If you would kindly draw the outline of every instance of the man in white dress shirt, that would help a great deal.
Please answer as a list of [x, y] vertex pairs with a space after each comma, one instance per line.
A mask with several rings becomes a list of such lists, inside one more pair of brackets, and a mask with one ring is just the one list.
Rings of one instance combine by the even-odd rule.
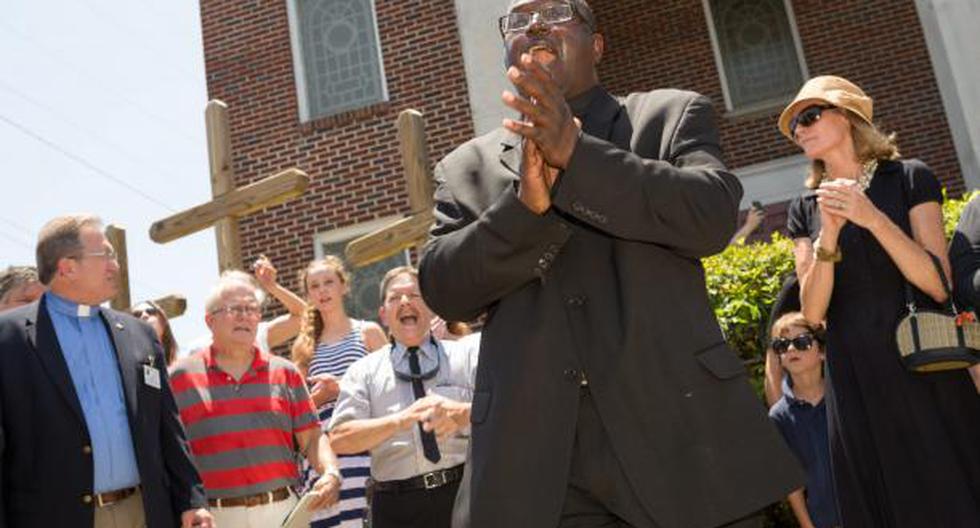
[[331, 444], [338, 454], [370, 451], [373, 485], [372, 528], [449, 528], [454, 500], [463, 470], [469, 436], [470, 409], [478, 352], [479, 334], [457, 341], [443, 341], [434, 338], [429, 331], [432, 314], [420, 295], [416, 269], [402, 266], [388, 272], [381, 283], [382, 304], [378, 314], [391, 333], [392, 343], [357, 361], [350, 367], [340, 383], [340, 392], [330, 425]]

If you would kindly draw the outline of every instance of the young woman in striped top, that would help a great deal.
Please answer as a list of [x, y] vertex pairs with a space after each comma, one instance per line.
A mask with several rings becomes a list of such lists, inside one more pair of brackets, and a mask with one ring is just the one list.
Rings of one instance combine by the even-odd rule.
[[[339, 392], [339, 381], [351, 364], [368, 353], [385, 345], [387, 341], [384, 332], [377, 323], [352, 319], [347, 314], [342, 300], [349, 291], [349, 277], [341, 260], [333, 255], [311, 262], [300, 274], [300, 284], [306, 293], [308, 306], [304, 314], [300, 332], [292, 347], [292, 357], [311, 385], [311, 396], [317, 407], [321, 424], [326, 425], [332, 416], [334, 403]], [[366, 508], [365, 483], [370, 474], [370, 457], [366, 454], [339, 457], [340, 469], [344, 478], [340, 502], [332, 508], [320, 511], [314, 516], [311, 528], [339, 527], [362, 527]], [[316, 475], [311, 474], [306, 482], [315, 482]]]

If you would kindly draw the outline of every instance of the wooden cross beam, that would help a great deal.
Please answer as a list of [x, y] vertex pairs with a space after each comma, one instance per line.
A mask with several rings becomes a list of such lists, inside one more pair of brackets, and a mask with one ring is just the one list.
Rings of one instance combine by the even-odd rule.
[[150, 238], [159, 243], [166, 243], [215, 225], [218, 253], [219, 271], [241, 268], [242, 262], [238, 225], [238, 218], [269, 207], [281, 204], [301, 195], [309, 185], [309, 175], [298, 169], [292, 168], [241, 188], [235, 188], [227, 105], [219, 100], [210, 100], [205, 111], [213, 200], [155, 222], [150, 229]]
[[425, 124], [422, 114], [415, 110], [405, 110], [399, 114], [397, 124], [402, 162], [408, 193], [411, 212], [410, 216], [352, 241], [347, 246], [345, 252], [348, 262], [355, 267], [361, 267], [379, 261], [415, 245], [420, 249], [428, 236], [429, 230], [433, 222], [433, 178], [431, 173], [426, 139]]
[[[131, 306], [131, 299], [128, 263], [128, 255], [126, 239], [126, 228], [117, 224], [109, 224], [106, 228], [105, 236], [113, 247], [117, 255], [117, 261], [120, 269], [118, 290], [116, 295], [109, 303], [114, 310], [127, 311]], [[186, 310], [186, 298], [176, 294], [172, 294], [153, 301], [166, 313], [168, 320], [183, 315]]]

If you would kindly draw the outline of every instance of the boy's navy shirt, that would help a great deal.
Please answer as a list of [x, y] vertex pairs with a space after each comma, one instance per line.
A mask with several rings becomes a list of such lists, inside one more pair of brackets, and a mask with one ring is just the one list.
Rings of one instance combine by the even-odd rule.
[[784, 378], [783, 389], [783, 396], [770, 408], [769, 415], [788, 445], [798, 458], [805, 469], [806, 475], [805, 493], [807, 510], [816, 528], [830, 528], [839, 525], [835, 493], [831, 470], [826, 409], [824, 398], [815, 406], [804, 400], [795, 398], [788, 375]]

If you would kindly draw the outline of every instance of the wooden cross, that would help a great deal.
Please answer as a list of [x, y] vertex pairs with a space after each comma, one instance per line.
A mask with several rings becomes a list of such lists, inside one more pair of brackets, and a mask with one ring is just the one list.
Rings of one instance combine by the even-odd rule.
[[150, 238], [159, 243], [166, 243], [215, 225], [218, 253], [219, 271], [241, 268], [242, 262], [238, 225], [238, 218], [272, 206], [281, 204], [301, 195], [309, 185], [309, 175], [298, 169], [292, 168], [240, 188], [234, 188], [230, 130], [227, 105], [219, 100], [210, 100], [205, 111], [213, 200], [155, 222], [150, 229]]
[[[125, 311], [131, 307], [131, 298], [129, 282], [128, 255], [126, 240], [126, 231], [124, 227], [117, 224], [108, 224], [105, 235], [117, 254], [117, 259], [120, 270], [118, 290], [116, 295], [110, 302], [111, 307], [116, 310]], [[169, 320], [184, 314], [186, 310], [186, 298], [176, 293], [153, 300], [164, 312]]]
[[424, 119], [421, 113], [415, 110], [404, 110], [398, 117], [397, 124], [402, 162], [408, 192], [411, 211], [410, 216], [349, 242], [345, 251], [348, 262], [355, 267], [361, 267], [384, 259], [414, 245], [420, 250], [427, 237], [433, 221], [433, 178], [431, 173], [428, 154]]

